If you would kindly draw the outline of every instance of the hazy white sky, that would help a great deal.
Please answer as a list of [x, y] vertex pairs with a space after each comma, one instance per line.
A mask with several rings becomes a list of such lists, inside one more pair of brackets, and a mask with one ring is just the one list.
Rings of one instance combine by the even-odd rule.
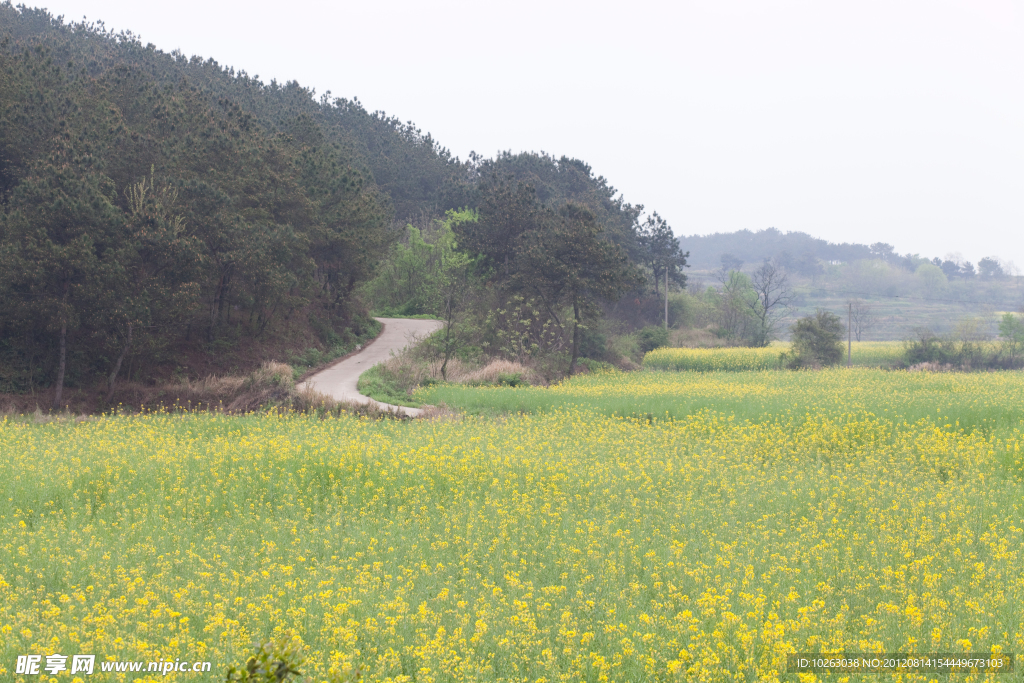
[[890, 242], [900, 251], [940, 257], [956, 250], [972, 261], [991, 254], [1024, 265], [1024, 0], [863, 0], [843, 3], [802, 0], [718, 0], [615, 3], [524, 0], [516, 3], [410, 0], [366, 2], [176, 0], [173, 4], [132, 0], [41, 0], [50, 11], [71, 20], [103, 20], [109, 28], [129, 30], [166, 52], [178, 48], [269, 79], [293, 80], [413, 121], [458, 155], [530, 150], [582, 158], [633, 202], [663, 214], [679, 235], [770, 227], [802, 231], [834, 241]]

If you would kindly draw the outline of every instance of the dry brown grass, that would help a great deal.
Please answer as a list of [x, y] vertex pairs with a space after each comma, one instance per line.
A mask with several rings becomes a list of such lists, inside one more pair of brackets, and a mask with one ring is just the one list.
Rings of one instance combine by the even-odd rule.
[[[460, 363], [453, 369], [449, 363], [448, 375], [449, 381], [463, 384], [486, 383], [498, 383], [502, 376], [510, 376], [517, 375], [522, 379], [532, 385], [545, 383], [543, 378], [534, 369], [519, 362], [502, 359], [494, 359], [481, 368], [472, 369]], [[440, 379], [440, 368], [439, 363], [437, 369], [435, 379]]]
[[156, 394], [153, 389], [125, 383], [115, 399], [125, 406], [145, 406], [149, 409], [165, 408], [190, 410], [195, 409], [217, 410], [237, 414], [267, 410], [295, 411], [305, 413], [314, 413], [323, 417], [344, 414], [361, 415], [376, 419], [386, 417], [404, 417], [377, 406], [336, 401], [332, 397], [309, 388], [297, 389], [293, 369], [290, 365], [269, 360], [246, 376], [211, 376], [198, 380], [190, 380], [161, 387]]
[[614, 364], [620, 371], [630, 372], [638, 370], [642, 367], [633, 361], [629, 356], [621, 356], [619, 360]]
[[906, 369], [910, 372], [952, 372], [958, 370], [951, 364], [944, 364], [936, 362], [923, 362], [911, 366]]
[[741, 344], [717, 337], [712, 330], [707, 328], [688, 328], [686, 329], [678, 329], [670, 331], [670, 346], [680, 348], [713, 348], [737, 346]]
[[[546, 384], [544, 378], [531, 367], [518, 362], [501, 359], [492, 360], [482, 367], [465, 363], [457, 359], [451, 359], [446, 369], [446, 381], [461, 384], [495, 384], [499, 382], [502, 375], [507, 376], [517, 375], [531, 385]], [[421, 384], [426, 380], [445, 381], [441, 371], [442, 361], [436, 361], [425, 363], [416, 361], [406, 354], [391, 356], [384, 364], [384, 371], [400, 381], [404, 389], [408, 390]]]
[[455, 421], [461, 419], [462, 415], [453, 411], [445, 405], [443, 404], [437, 406], [433, 405], [423, 406], [423, 411], [418, 419], [425, 419], [435, 421]]

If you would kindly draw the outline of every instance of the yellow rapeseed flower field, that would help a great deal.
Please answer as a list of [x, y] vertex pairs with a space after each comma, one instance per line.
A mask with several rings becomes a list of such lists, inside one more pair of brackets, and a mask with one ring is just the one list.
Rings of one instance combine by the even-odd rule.
[[[1024, 652], [1024, 499], [1020, 373], [928, 375], [853, 369], [811, 373], [617, 373], [579, 378], [549, 389], [492, 389], [498, 392], [545, 392], [556, 405], [532, 413], [405, 423], [301, 416], [144, 415], [39, 424], [9, 419], [0, 422], [0, 680], [10, 680], [19, 653], [96, 653], [99, 659], [212, 660], [218, 677], [269, 637], [293, 636], [305, 645], [308, 672], [316, 680], [358, 671], [365, 681], [786, 681], [786, 657], [792, 652]], [[662, 396], [702, 396], [703, 407], [669, 416], [624, 417], [601, 411], [600, 399], [646, 391]], [[194, 674], [170, 674], [153, 681], [211, 680]], [[904, 674], [901, 681], [931, 681], [935, 676]], [[733, 409], [739, 400], [755, 407], [744, 414]]]
[[[780, 355], [791, 347], [788, 343], [777, 342], [765, 348], [736, 347], [732, 348], [660, 348], [647, 353], [642, 361], [645, 369], [677, 371], [742, 371], [775, 369], [780, 367]], [[904, 357], [905, 347], [902, 342], [885, 341], [881, 342], [853, 342], [850, 351], [850, 361], [853, 366], [887, 367], [899, 364]], [[847, 357], [844, 352], [844, 364]]]

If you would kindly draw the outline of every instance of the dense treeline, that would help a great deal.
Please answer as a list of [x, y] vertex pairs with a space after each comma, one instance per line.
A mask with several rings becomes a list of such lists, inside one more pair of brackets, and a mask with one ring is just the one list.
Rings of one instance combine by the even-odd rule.
[[[160, 53], [126, 36], [114, 36], [95, 26], [67, 26], [39, 11], [19, 9], [0, 4], [0, 204], [0, 294], [6, 304], [0, 310], [0, 390], [17, 391], [55, 382], [57, 404], [66, 375], [109, 374], [111, 387], [130, 349], [158, 363], [183, 343], [202, 343], [207, 354], [217, 351], [217, 342], [257, 337], [299, 315], [330, 332], [353, 323], [352, 291], [368, 277], [393, 240], [390, 223], [394, 208], [350, 138], [343, 137], [329, 118], [352, 117], [353, 103], [330, 105], [220, 69], [214, 64]], [[410, 132], [388, 123], [398, 137]], [[315, 107], [329, 112], [313, 117]]]
[[[409, 122], [367, 110], [356, 100], [320, 96], [292, 81], [281, 86], [202, 58], [162, 52], [129, 33], [114, 34], [101, 24], [67, 24], [44, 11], [0, 3], [0, 298], [0, 392], [55, 386], [54, 403], [59, 405], [63, 386], [105, 379], [110, 396], [123, 367], [171, 368], [185, 355], [213, 358], [258, 339], [295, 337], [311, 330], [322, 345], [366, 324], [365, 305], [380, 306], [380, 298], [360, 301], [361, 286], [378, 276], [388, 278], [410, 246], [407, 223], [431, 226], [461, 207], [463, 219], [448, 222], [450, 258], [440, 277], [454, 289], [453, 262], [462, 264], [460, 291], [470, 291], [466, 277], [500, 294], [491, 309], [513, 302], [545, 312], [540, 327], [557, 329], [557, 345], [575, 360], [585, 323], [610, 309], [625, 291], [637, 302], [657, 295], [666, 278], [681, 288], [686, 259], [666, 222], [655, 213], [642, 221], [643, 207], [628, 204], [582, 161], [528, 153], [460, 161]], [[433, 286], [387, 304], [452, 316], [452, 299]]]
[[[545, 375], [573, 372], [581, 355], [603, 358], [608, 350], [595, 335], [597, 321], [615, 311], [623, 297], [635, 303], [657, 300], [663, 277], [682, 288], [686, 258], [667, 223], [656, 214], [641, 222], [642, 207], [626, 204], [606, 182], [581, 161], [538, 154], [504, 154], [493, 160], [473, 160], [474, 181], [469, 191], [475, 210], [449, 211], [446, 218], [408, 227], [407, 235], [379, 274], [364, 290], [377, 309], [395, 315], [434, 314], [446, 321], [437, 354], [443, 369], [453, 355], [477, 352], [546, 365]], [[645, 318], [640, 324], [661, 320], [660, 303]]]

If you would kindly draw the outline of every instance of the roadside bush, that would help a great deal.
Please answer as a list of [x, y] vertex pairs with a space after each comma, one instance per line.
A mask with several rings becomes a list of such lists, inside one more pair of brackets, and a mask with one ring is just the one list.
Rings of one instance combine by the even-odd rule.
[[791, 351], [786, 354], [785, 363], [789, 368], [814, 367], [826, 367], [839, 364], [843, 357], [843, 349], [842, 340], [845, 329], [840, 319], [833, 313], [818, 309], [815, 314], [801, 318], [792, 327]]
[[643, 358], [643, 354], [640, 350], [637, 332], [630, 333], [613, 336], [609, 341], [608, 346], [609, 354], [615, 363], [621, 366], [627, 361], [634, 364], [639, 364]]
[[580, 347], [579, 351], [581, 357], [601, 360], [604, 359], [608, 352], [607, 347], [607, 337], [598, 331], [587, 328], [582, 328], [580, 338]]
[[642, 353], [647, 353], [655, 349], [668, 346], [669, 342], [669, 332], [666, 328], [658, 326], [648, 326], [641, 329], [638, 334], [638, 342], [639, 348]]
[[952, 339], [939, 337], [927, 329], [917, 329], [917, 338], [906, 342], [905, 358], [907, 365], [914, 366], [924, 363], [943, 365], [959, 365], [960, 359], [955, 345]]
[[528, 382], [524, 380], [522, 373], [499, 373], [497, 379], [497, 384], [500, 386], [516, 387], [521, 386], [529, 386]]
[[986, 341], [980, 332], [978, 320], [968, 319], [960, 322], [950, 334], [939, 336], [925, 328], [916, 328], [916, 339], [906, 341], [904, 360], [907, 367], [924, 369], [935, 367], [962, 370], [1012, 369], [1021, 365], [1018, 343], [1015, 338], [1015, 329], [1004, 319], [1000, 326], [1001, 345]]

